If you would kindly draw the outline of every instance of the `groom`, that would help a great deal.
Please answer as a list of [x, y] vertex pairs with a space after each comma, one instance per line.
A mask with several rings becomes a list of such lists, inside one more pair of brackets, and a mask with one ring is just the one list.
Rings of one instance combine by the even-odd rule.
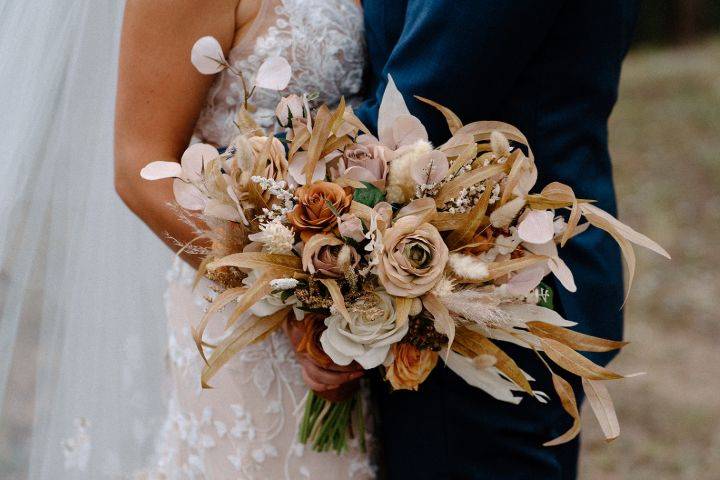
[[[452, 109], [465, 123], [478, 120], [499, 120], [513, 124], [526, 134], [535, 153], [539, 174], [537, 190], [553, 179], [570, 185], [579, 198], [597, 199], [598, 206], [615, 215], [616, 209], [607, 139], [607, 119], [615, 102], [621, 63], [629, 44], [637, 7], [633, 0], [365, 0], [363, 4], [370, 69], [367, 82], [367, 100], [355, 111], [362, 121], [375, 131], [380, 100], [390, 73], [413, 114], [420, 118], [436, 146], [450, 137], [444, 118], [437, 111], [414, 100], [413, 95], [424, 96]], [[556, 447], [541, 446], [568, 428], [568, 418], [555, 394], [546, 406], [528, 397], [518, 406], [495, 400], [480, 390], [470, 386], [448, 369], [439, 366], [417, 392], [389, 392], [387, 385], [376, 382], [379, 410], [384, 473], [388, 479], [575, 479], [579, 441]], [[623, 291], [620, 256], [612, 238], [592, 229], [569, 242], [561, 254], [574, 273], [579, 290], [574, 295], [554, 284], [556, 306], [564, 317], [577, 322], [579, 331], [614, 340], [622, 336], [621, 306]], [[529, 350], [502, 345], [537, 382], [537, 388], [552, 394], [553, 389], [548, 375]], [[611, 358], [594, 356], [593, 360], [606, 364]]]

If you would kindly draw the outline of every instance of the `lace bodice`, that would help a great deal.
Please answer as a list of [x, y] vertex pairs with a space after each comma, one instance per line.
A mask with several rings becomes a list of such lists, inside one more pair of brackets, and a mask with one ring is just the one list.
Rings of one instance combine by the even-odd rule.
[[[288, 93], [317, 93], [319, 103], [336, 104], [342, 96], [349, 98], [358, 93], [361, 85], [364, 61], [363, 14], [353, 0], [263, 0], [257, 19], [228, 55], [228, 61], [252, 84], [258, 69], [264, 60], [271, 56], [281, 56], [287, 59], [292, 68], [292, 79], [287, 89]], [[218, 77], [210, 93], [196, 126], [195, 136], [197, 140], [220, 146], [227, 145], [238, 132], [233, 122], [244, 93], [239, 77], [226, 69]], [[278, 92], [256, 89], [251, 101], [256, 110], [253, 115], [257, 123], [264, 127], [272, 127], [274, 122], [274, 110], [280, 97]]]

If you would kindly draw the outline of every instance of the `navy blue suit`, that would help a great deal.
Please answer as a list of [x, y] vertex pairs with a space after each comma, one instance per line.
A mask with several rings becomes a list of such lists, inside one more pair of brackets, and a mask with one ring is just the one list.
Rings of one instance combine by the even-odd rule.
[[[367, 81], [367, 99], [356, 112], [372, 130], [376, 129], [378, 109], [388, 74], [392, 76], [412, 112], [421, 119], [436, 145], [450, 136], [442, 114], [412, 98], [413, 94], [427, 97], [452, 109], [466, 123], [478, 120], [499, 120], [511, 123], [526, 134], [535, 153], [539, 176], [536, 192], [552, 180], [569, 184], [579, 198], [596, 199], [598, 206], [615, 215], [616, 208], [607, 140], [607, 119], [616, 100], [621, 63], [628, 47], [637, 12], [634, 0], [364, 0], [365, 24], [370, 66]], [[550, 449], [540, 445], [569, 426], [556, 396], [548, 406], [527, 398], [518, 406], [502, 403], [471, 387], [443, 366], [438, 366], [419, 392], [391, 392], [379, 381], [376, 386], [387, 479], [563, 479], [575, 477], [578, 442]], [[555, 284], [556, 304], [564, 317], [577, 322], [579, 331], [615, 340], [622, 337], [621, 305], [623, 298], [622, 267], [618, 248], [609, 236], [593, 228], [569, 242], [560, 254], [574, 273], [578, 291], [573, 294]], [[537, 379], [536, 387], [550, 393], [553, 388], [536, 358], [525, 350], [500, 345], [519, 359], [519, 364]], [[591, 359], [606, 364], [612, 356], [591, 354]]]

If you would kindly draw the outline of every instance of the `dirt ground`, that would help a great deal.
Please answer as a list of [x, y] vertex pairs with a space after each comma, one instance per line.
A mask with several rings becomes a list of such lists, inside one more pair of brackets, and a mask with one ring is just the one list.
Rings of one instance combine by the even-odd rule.
[[720, 471], [720, 309], [716, 303], [720, 298], [720, 87], [720, 38], [671, 50], [637, 50], [630, 54], [623, 72], [620, 97], [610, 123], [610, 141], [622, 220], [661, 243], [673, 256], [672, 262], [645, 252], [638, 252], [638, 271], [626, 310], [626, 338], [633, 342], [613, 365], [620, 372], [647, 371], [647, 376], [610, 383], [621, 426], [621, 438], [606, 445], [590, 409], [585, 409], [581, 478], [586, 480], [643, 479], [719, 479]]

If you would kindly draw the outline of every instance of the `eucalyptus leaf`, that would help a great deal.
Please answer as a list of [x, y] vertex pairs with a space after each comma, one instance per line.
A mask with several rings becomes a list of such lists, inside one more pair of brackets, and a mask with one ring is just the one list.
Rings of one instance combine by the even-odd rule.
[[353, 199], [357, 202], [363, 204], [372, 208], [378, 203], [384, 200], [385, 194], [379, 189], [369, 182], [362, 181], [366, 188], [360, 189], [355, 189]]

